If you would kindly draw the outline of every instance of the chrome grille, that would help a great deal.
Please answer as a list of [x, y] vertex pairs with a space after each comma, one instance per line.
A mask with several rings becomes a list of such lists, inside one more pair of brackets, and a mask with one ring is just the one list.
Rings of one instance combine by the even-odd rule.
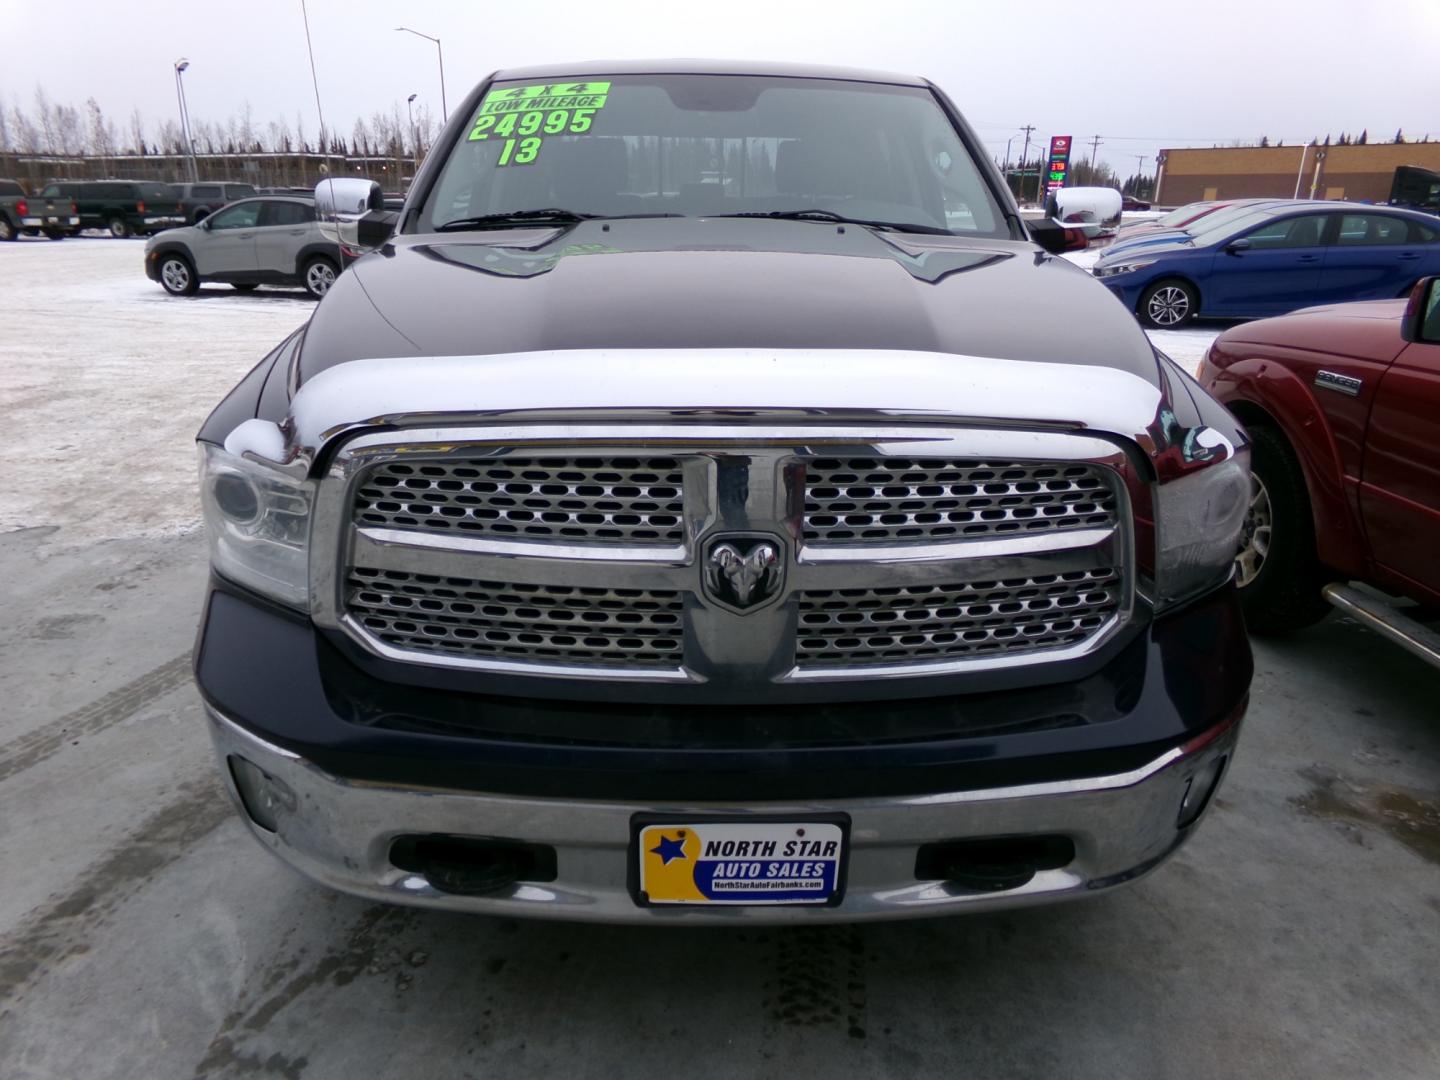
[[1032, 652], [1081, 643], [1099, 630], [1120, 607], [1121, 574], [1110, 567], [1048, 575], [969, 583], [800, 591], [796, 655], [797, 667], [858, 666], [941, 660], [989, 654]]
[[1101, 469], [1086, 463], [989, 463], [977, 461], [894, 458], [813, 459], [807, 466], [804, 513], [804, 536], [809, 542], [832, 544], [936, 540], [1093, 527], [1114, 527], [1117, 514], [1117, 500]]
[[682, 660], [682, 599], [678, 591], [505, 583], [354, 566], [346, 577], [346, 606], [352, 618], [378, 640], [394, 648], [470, 658], [596, 665], [623, 663], [626, 667], [677, 668]]
[[485, 535], [501, 538], [565, 541], [580, 543], [677, 544], [683, 541], [683, 491], [680, 464], [672, 458], [620, 457], [505, 457], [497, 458], [406, 460], [377, 464], [365, 472], [356, 491], [352, 517], [361, 526]]

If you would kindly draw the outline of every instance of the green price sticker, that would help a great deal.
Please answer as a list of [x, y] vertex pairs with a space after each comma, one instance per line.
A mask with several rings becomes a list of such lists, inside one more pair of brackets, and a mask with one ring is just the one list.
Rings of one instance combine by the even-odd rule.
[[590, 131], [595, 113], [606, 104], [611, 84], [607, 82], [564, 82], [505, 88], [491, 91], [483, 100], [468, 136], [468, 141], [505, 140], [497, 163], [501, 166], [532, 163], [538, 157], [545, 135], [580, 134]]

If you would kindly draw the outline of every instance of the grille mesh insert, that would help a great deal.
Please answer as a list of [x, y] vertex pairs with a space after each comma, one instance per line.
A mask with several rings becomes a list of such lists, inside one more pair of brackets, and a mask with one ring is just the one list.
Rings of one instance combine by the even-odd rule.
[[676, 591], [504, 583], [354, 567], [346, 577], [346, 611], [372, 634], [392, 647], [478, 659], [522, 660], [645, 668], [678, 668], [682, 659], [682, 599]]
[[801, 591], [795, 663], [801, 667], [857, 666], [943, 660], [989, 654], [1031, 652], [1081, 643], [1101, 628], [1119, 605], [1120, 577], [1115, 569], [1106, 568], [1016, 579], [942, 585]]
[[352, 516], [362, 526], [488, 535], [501, 538], [566, 541], [584, 543], [679, 544], [682, 540], [683, 491], [680, 464], [672, 458], [508, 457], [453, 460], [397, 461], [372, 466], [358, 487]]
[[1093, 527], [1112, 527], [1116, 522], [1116, 498], [1100, 467], [1079, 463], [993, 463], [926, 459], [850, 458], [812, 460], [806, 470], [804, 537], [811, 542], [833, 544], [936, 540]]

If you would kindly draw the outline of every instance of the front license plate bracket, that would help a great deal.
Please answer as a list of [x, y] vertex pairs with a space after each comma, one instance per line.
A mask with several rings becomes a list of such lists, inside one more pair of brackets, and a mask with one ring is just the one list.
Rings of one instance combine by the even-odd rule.
[[[628, 855], [628, 885], [637, 906], [713, 907], [780, 906], [835, 907], [843, 901], [848, 874], [850, 817], [840, 812], [791, 815], [701, 814], [633, 814]], [[828, 847], [833, 841], [838, 847], [832, 854]]]

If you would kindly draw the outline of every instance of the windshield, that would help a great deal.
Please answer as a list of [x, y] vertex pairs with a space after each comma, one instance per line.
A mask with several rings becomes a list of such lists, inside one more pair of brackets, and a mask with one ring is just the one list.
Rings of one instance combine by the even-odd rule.
[[1183, 225], [1210, 211], [1211, 203], [1192, 203], [1180, 207], [1156, 219], [1156, 224], [1161, 226], [1174, 227]]
[[1227, 231], [1255, 215], [1261, 215], [1255, 219], [1260, 221], [1275, 211], [1267, 204], [1246, 203], [1229, 206], [1200, 218], [1187, 227], [1186, 231], [1195, 238], [1214, 233]]
[[818, 209], [850, 219], [987, 237], [1009, 237], [1005, 220], [953, 125], [928, 89], [837, 80], [705, 75], [650, 75], [571, 83], [496, 82], [450, 155], [421, 213], [421, 229], [433, 229], [486, 215], [555, 208], [579, 214], [603, 216], [769, 214]]

